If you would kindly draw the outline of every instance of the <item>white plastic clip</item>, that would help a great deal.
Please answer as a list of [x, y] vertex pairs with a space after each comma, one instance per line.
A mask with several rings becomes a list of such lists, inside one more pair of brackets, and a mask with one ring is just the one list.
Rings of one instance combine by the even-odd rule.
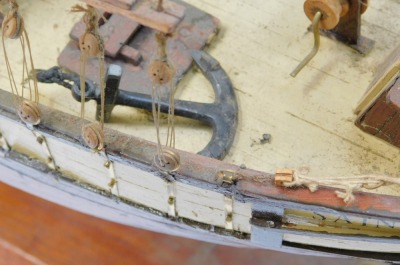
[[50, 150], [45, 137], [39, 133], [33, 130], [31, 130], [31, 131], [36, 138], [37, 142], [43, 146], [43, 149], [47, 157], [47, 164], [49, 168], [53, 170], [57, 170], [57, 167], [55, 163], [54, 158], [51, 154]]
[[116, 195], [119, 199], [120, 195], [118, 183], [118, 181], [115, 172], [113, 161], [111, 161], [108, 157], [107, 152], [106, 154], [105, 149], [102, 153], [106, 159], [104, 166], [105, 167], [109, 170], [110, 181], [108, 184], [108, 185], [110, 188], [110, 193]]
[[223, 184], [233, 185], [235, 183], [236, 179], [236, 172], [231, 170], [222, 170], [217, 173], [217, 175], [216, 179], [218, 183]]
[[229, 230], [233, 230], [233, 201], [232, 197], [228, 196], [224, 196], [225, 214], [225, 229]]
[[10, 147], [8, 143], [2, 134], [1, 132], [0, 134], [0, 148], [1, 148], [0, 152], [0, 156], [4, 157], [6, 153], [10, 150]]
[[174, 217], [178, 216], [177, 215], [176, 206], [176, 186], [175, 182], [167, 182], [168, 201], [168, 215]]

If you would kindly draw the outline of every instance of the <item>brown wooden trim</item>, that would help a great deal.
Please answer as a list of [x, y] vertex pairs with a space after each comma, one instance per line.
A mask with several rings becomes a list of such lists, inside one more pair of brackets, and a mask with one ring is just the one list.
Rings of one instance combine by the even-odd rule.
[[264, 184], [247, 181], [241, 181], [237, 184], [239, 191], [247, 195], [260, 196], [278, 200], [290, 201], [302, 204], [321, 206], [339, 210], [342, 211], [364, 214], [368, 213], [368, 215], [392, 218], [400, 218], [400, 197], [359, 192], [354, 193], [355, 197], [354, 201], [348, 205], [342, 199], [337, 197], [334, 189], [326, 188], [321, 188], [315, 192], [311, 192], [306, 188], [286, 188], [274, 186], [268, 183]]
[[330, 259], [296, 255], [271, 251], [233, 248], [164, 235], [119, 225], [76, 212], [38, 198], [11, 187], [0, 182], [0, 264], [14, 265], [51, 264], [63, 265], [78, 264], [160, 264], [164, 265], [173, 264], [265, 264], [266, 259], [271, 264], [282, 264], [288, 261], [295, 265], [312, 264], [351, 264], [338, 259]]

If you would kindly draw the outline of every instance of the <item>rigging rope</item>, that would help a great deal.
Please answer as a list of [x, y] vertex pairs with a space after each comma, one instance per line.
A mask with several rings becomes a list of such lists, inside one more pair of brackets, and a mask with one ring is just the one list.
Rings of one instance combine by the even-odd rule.
[[[104, 49], [104, 43], [102, 38], [99, 33], [99, 29], [98, 22], [100, 17], [96, 9], [90, 6], [84, 7], [80, 5], [74, 5], [71, 10], [73, 12], [83, 12], [84, 14], [83, 20], [86, 26], [84, 34], [79, 38], [79, 46], [81, 51], [80, 62], [80, 79], [81, 101], [81, 111], [82, 133], [83, 138], [87, 145], [94, 150], [100, 151], [105, 147], [104, 138], [104, 122], [105, 88], [105, 72]], [[95, 123], [85, 124], [85, 102], [86, 84], [85, 79], [86, 61], [92, 57], [97, 57], [99, 64], [99, 79], [101, 99], [100, 123]]]
[[[168, 60], [166, 45], [169, 35], [158, 31], [155, 36], [158, 47], [158, 52], [156, 57], [149, 66], [149, 75], [152, 81], [152, 111], [157, 137], [157, 153], [154, 159], [154, 165], [162, 172], [172, 172], [178, 169], [180, 161], [179, 154], [173, 150], [175, 147], [175, 120], [174, 116], [175, 102], [174, 95], [175, 97], [175, 85], [173, 81], [175, 74], [175, 70], [172, 64]], [[169, 100], [167, 137], [166, 141], [165, 148], [161, 145], [160, 128], [161, 98], [161, 89], [166, 86], [168, 87]]]
[[[16, 0], [8, 0], [9, 10], [4, 18], [2, 25], [2, 43], [6, 67], [15, 106], [19, 117], [31, 131], [38, 141], [43, 147], [47, 157], [47, 165], [54, 170], [58, 170], [53, 157], [47, 144], [45, 137], [39, 133], [35, 131], [33, 126], [39, 124], [41, 117], [38, 105], [39, 101], [39, 92], [37, 82], [37, 78], [34, 65], [29, 38], [24, 25], [24, 20], [19, 13], [19, 7]], [[5, 39], [19, 39], [22, 51], [22, 71], [21, 86], [20, 89], [17, 85], [8, 55], [5, 43]], [[26, 83], [28, 87], [29, 96], [26, 96], [24, 92]]]
[[293, 181], [282, 183], [286, 187], [299, 187], [304, 186], [308, 188], [312, 193], [318, 190], [319, 186], [323, 186], [335, 188], [340, 189], [335, 191], [336, 195], [340, 198], [344, 200], [345, 203], [349, 204], [355, 200], [354, 192], [359, 191], [363, 189], [373, 190], [378, 188], [384, 185], [393, 184], [400, 185], [400, 179], [384, 175], [373, 174], [369, 175], [362, 175], [343, 177], [339, 177], [321, 178], [317, 179], [306, 176], [296, 171], [295, 170], [293, 177]]
[[[33, 62], [29, 38], [24, 26], [24, 21], [22, 17], [19, 13], [19, 6], [15, 0], [8, 0], [9, 10], [4, 18], [2, 25], [2, 43], [5, 61], [11, 89], [18, 115], [23, 122], [30, 126], [36, 125], [40, 123], [40, 112], [38, 107], [39, 95], [35, 70]], [[19, 88], [15, 79], [8, 55], [5, 42], [6, 39], [19, 39], [22, 51], [22, 72], [21, 87]], [[25, 98], [24, 87], [27, 82], [29, 93], [29, 97]]]

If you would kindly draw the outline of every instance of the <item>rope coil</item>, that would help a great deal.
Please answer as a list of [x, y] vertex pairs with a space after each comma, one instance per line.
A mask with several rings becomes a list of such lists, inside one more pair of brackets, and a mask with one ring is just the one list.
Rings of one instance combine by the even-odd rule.
[[395, 184], [396, 185], [400, 185], [400, 179], [384, 175], [363, 175], [344, 177], [336, 177], [317, 179], [311, 178], [299, 173], [300, 172], [295, 171], [293, 177], [293, 181], [283, 183], [283, 186], [290, 188], [297, 187], [305, 186], [312, 192], [317, 191], [320, 186], [324, 186], [339, 189], [335, 191], [337, 197], [342, 199], [347, 204], [352, 203], [355, 199], [354, 192], [360, 191], [363, 189], [373, 190], [385, 185]]

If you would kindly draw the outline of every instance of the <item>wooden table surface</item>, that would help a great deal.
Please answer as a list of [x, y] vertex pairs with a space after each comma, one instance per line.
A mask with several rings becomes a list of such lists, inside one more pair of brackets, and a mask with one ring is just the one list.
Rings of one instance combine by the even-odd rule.
[[353, 259], [336, 259], [301, 256], [264, 250], [238, 249], [164, 235], [115, 224], [67, 209], [15, 189], [0, 182], [0, 265], [25, 265], [30, 264], [41, 265], [45, 264], [66, 265], [83, 264], [87, 265], [94, 264], [98, 265], [105, 264], [160, 264], [165, 265], [180, 264], [197, 265], [208, 264], [212, 265], [231, 264], [250, 264], [255, 265], [268, 263], [270, 265], [278, 264], [307, 265], [319, 264], [334, 265], [375, 265], [380, 263], [369, 261]]

